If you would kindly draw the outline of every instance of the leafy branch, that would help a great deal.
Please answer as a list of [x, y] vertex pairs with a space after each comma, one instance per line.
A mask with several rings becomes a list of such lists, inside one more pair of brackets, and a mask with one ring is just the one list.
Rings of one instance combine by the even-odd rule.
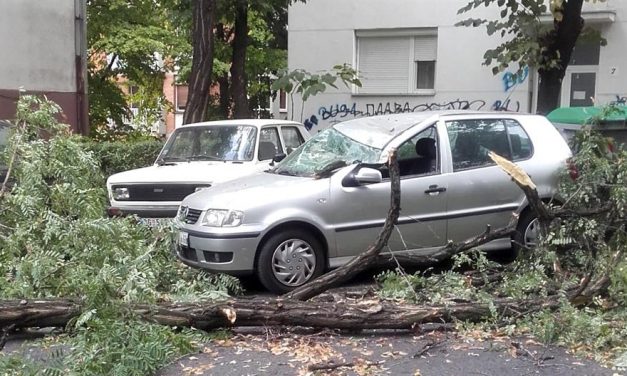
[[329, 86], [338, 90], [336, 83], [339, 79], [348, 89], [353, 85], [361, 87], [361, 83], [357, 71], [348, 64], [335, 65], [330, 72], [320, 73], [311, 73], [302, 69], [297, 69], [292, 71], [284, 70], [279, 73], [279, 77], [272, 84], [271, 89], [275, 91], [282, 90], [289, 94], [291, 106], [291, 113], [290, 118], [294, 119], [294, 94], [299, 94], [301, 97], [301, 123], [303, 119], [304, 106], [309, 97], [325, 92]]

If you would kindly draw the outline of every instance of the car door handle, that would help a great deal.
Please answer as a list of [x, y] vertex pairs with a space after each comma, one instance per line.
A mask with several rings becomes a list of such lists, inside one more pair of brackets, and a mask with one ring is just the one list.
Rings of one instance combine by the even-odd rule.
[[428, 190], [423, 191], [427, 194], [438, 193], [445, 192], [447, 188], [443, 187], [439, 187], [436, 185], [431, 185]]

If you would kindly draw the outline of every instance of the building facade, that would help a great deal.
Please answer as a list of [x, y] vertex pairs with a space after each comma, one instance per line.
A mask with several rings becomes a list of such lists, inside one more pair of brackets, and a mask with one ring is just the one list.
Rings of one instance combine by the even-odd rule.
[[21, 91], [28, 94], [43, 94], [60, 105], [63, 110], [63, 121], [71, 125], [75, 131], [84, 134], [88, 134], [88, 123], [86, 89], [86, 69], [85, 0], [61, 0], [51, 1], [29, 0], [3, 0], [0, 16], [0, 50], [4, 51], [0, 63], [0, 119], [11, 119], [15, 117], [16, 103]]
[[[481, 7], [467, 14], [457, 15], [458, 9], [467, 4], [468, 0], [313, 0], [306, 3], [296, 3], [289, 8], [288, 68], [304, 69], [310, 72], [323, 72], [338, 64], [348, 63], [357, 69], [363, 85], [359, 87], [345, 87], [339, 83], [337, 90], [331, 88], [307, 100], [303, 106], [298, 96], [294, 96], [294, 103], [288, 102], [286, 107], [294, 106], [294, 120], [301, 120], [314, 132], [337, 122], [357, 117], [400, 112], [447, 109], [498, 110], [535, 113], [537, 92], [537, 73], [528, 69], [515, 77], [516, 68], [494, 75], [490, 67], [483, 65], [485, 51], [501, 43], [499, 36], [488, 36], [484, 27], [459, 27], [454, 24], [467, 17], [493, 19], [500, 17], [496, 7]], [[604, 2], [587, 3], [584, 8], [586, 23], [598, 29], [607, 41], [607, 46], [579, 46], [576, 50], [563, 83], [561, 106], [578, 106], [613, 102], [625, 103], [627, 92], [627, 5], [625, 0], [608, 0]], [[291, 117], [292, 111], [280, 111], [276, 102], [273, 116], [280, 118]], [[545, 23], [553, 19], [547, 15]]]

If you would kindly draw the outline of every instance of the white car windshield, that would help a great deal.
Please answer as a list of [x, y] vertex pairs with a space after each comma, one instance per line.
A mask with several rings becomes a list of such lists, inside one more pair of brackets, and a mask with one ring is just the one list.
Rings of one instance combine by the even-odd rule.
[[272, 172], [285, 175], [304, 176], [312, 176], [325, 170], [330, 166], [338, 166], [347, 165], [357, 161], [365, 163], [376, 163], [382, 150], [377, 148], [360, 143], [333, 128], [329, 128], [316, 135], [288, 156]]
[[255, 127], [251, 126], [216, 126], [178, 128], [170, 138], [158, 158], [158, 162], [173, 162], [198, 160], [221, 161], [249, 161], [253, 160], [257, 132]]

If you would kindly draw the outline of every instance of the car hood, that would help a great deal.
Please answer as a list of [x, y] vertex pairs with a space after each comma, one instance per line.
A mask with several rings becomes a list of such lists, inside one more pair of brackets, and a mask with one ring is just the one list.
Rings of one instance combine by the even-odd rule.
[[328, 197], [329, 179], [315, 179], [311, 177], [303, 177], [279, 175], [278, 174], [261, 172], [212, 186], [211, 189], [202, 190], [187, 196], [181, 205], [196, 209], [205, 210], [210, 208], [244, 210], [262, 205], [268, 205], [274, 202], [282, 202], [296, 200], [305, 196], [317, 195], [321, 198]]
[[115, 174], [109, 177], [107, 181], [108, 184], [135, 183], [206, 183], [212, 184], [218, 182], [226, 181], [258, 171], [262, 171], [269, 168], [268, 163], [245, 163], [219, 162], [193, 161], [195, 162], [186, 162], [173, 165], [152, 166], [123, 172]]

